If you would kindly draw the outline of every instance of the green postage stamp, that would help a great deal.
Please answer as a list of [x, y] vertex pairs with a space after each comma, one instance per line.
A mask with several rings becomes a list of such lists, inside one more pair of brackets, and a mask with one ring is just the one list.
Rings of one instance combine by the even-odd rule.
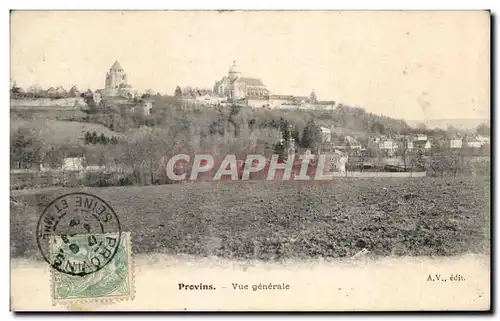
[[132, 299], [134, 295], [134, 275], [130, 233], [126, 232], [118, 233], [96, 234], [88, 234], [72, 235], [69, 239], [68, 235], [52, 235], [50, 242], [50, 253], [53, 264], [51, 270], [51, 291], [53, 303], [65, 305], [70, 304], [100, 303], [113, 302]]

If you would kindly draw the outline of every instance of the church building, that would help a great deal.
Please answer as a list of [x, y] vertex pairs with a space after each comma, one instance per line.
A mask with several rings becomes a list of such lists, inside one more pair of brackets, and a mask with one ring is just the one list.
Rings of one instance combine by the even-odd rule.
[[257, 78], [243, 77], [242, 75], [234, 60], [233, 64], [230, 68], [227, 76], [224, 76], [221, 80], [216, 82], [214, 88], [214, 93], [221, 97], [226, 97], [234, 102], [241, 101], [245, 101], [250, 106], [261, 107], [267, 104], [269, 97], [269, 91], [261, 79]]

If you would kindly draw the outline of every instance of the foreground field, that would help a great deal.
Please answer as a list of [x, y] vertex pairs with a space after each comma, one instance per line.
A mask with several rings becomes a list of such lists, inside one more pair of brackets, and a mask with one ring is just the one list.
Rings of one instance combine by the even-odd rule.
[[37, 220], [45, 205], [54, 198], [67, 192], [84, 191], [95, 194], [109, 202], [119, 216], [123, 230], [132, 232], [134, 253], [147, 253], [186, 254], [202, 256], [214, 255], [226, 258], [276, 260], [292, 258], [327, 257], [348, 257], [366, 248], [371, 255], [447, 256], [468, 253], [489, 253], [490, 233], [489, 178], [421, 178], [407, 179], [379, 178], [375, 179], [337, 179], [328, 184], [281, 184], [262, 182], [199, 183], [142, 187], [124, 187], [69, 189], [53, 189], [45, 191], [22, 191], [13, 195], [19, 204], [11, 203], [11, 253], [13, 257], [41, 258], [36, 245], [35, 233]]

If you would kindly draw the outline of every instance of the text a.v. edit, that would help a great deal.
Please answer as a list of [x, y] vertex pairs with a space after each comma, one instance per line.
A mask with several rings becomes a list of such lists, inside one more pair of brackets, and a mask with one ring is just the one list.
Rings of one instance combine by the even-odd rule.
[[428, 274], [426, 281], [429, 282], [434, 282], [438, 281], [445, 282], [458, 282], [465, 281], [465, 277], [459, 274], [451, 274], [451, 276], [449, 277], [445, 277], [440, 274]]

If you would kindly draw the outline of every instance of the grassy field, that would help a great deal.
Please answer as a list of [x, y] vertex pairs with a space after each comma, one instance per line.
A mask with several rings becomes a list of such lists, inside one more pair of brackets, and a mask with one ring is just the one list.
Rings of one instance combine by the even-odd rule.
[[110, 130], [103, 125], [90, 123], [71, 121], [52, 120], [50, 119], [31, 121], [16, 119], [11, 121], [11, 127], [14, 128], [22, 126], [32, 127], [40, 130], [40, 134], [39, 137], [41, 141], [61, 144], [66, 143], [73, 145], [81, 144], [86, 133], [87, 132], [93, 133], [95, 131], [97, 135], [103, 134], [108, 137], [116, 136], [121, 138], [122, 134]]
[[123, 230], [132, 232], [133, 248], [135, 253], [149, 253], [186, 254], [204, 256], [214, 255], [228, 258], [273, 260], [316, 257], [349, 257], [366, 247], [372, 255], [446, 256], [467, 253], [489, 253], [490, 233], [490, 178], [425, 178], [403, 179], [386, 178], [368, 179], [338, 179], [328, 184], [281, 184], [258, 181], [249, 182], [197, 183], [142, 187], [116, 187], [13, 192], [12, 196], [20, 203], [11, 203], [11, 253], [13, 257], [41, 258], [36, 245], [35, 233], [37, 220], [45, 205], [55, 197], [71, 191], [85, 190], [106, 200], [115, 210], [121, 222]]

